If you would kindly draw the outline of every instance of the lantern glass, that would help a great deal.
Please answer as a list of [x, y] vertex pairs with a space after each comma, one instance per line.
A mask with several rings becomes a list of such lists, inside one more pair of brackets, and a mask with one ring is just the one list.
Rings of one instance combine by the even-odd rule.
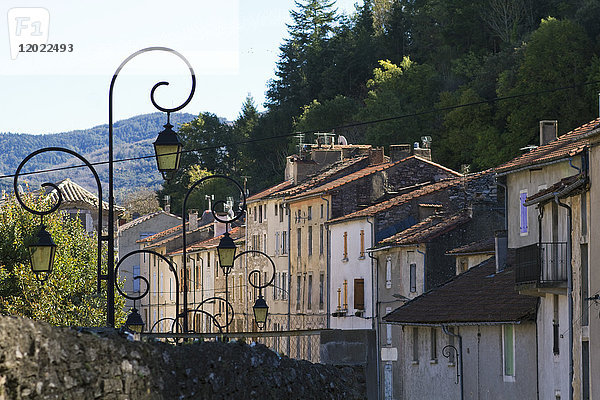
[[182, 149], [183, 147], [176, 134], [172, 129], [172, 124], [167, 123], [164, 130], [159, 133], [158, 137], [154, 143], [155, 153], [158, 169], [162, 174], [164, 179], [168, 179], [172, 177], [174, 173], [178, 170], [180, 162]]
[[265, 327], [267, 319], [268, 313], [268, 306], [266, 302], [261, 295], [256, 301], [253, 307], [254, 315], [257, 326], [261, 329]]
[[32, 271], [37, 274], [42, 273], [50, 273], [52, 270], [54, 260], [57, 247], [50, 235], [46, 230], [44, 225], [41, 225], [37, 234], [37, 238], [36, 242], [28, 247]]
[[229, 274], [229, 273], [233, 267], [234, 261], [235, 260], [236, 246], [233, 240], [227, 232], [226, 232], [217, 247], [219, 260], [219, 263], [225, 274]]

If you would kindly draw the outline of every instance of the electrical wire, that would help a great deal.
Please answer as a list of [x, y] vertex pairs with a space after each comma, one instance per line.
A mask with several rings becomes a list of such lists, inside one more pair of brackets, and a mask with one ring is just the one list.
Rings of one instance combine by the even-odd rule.
[[[439, 112], [450, 111], [461, 108], [470, 107], [488, 103], [515, 99], [577, 88], [590, 85], [600, 84], [600, 80], [558, 87], [531, 92], [499, 97], [444, 107], [439, 107], [428, 110], [389, 117], [341, 125], [323, 129], [300, 131], [261, 138], [249, 139], [231, 143], [203, 147], [195, 149], [183, 150], [182, 153], [189, 153], [220, 149], [224, 147], [254, 143], [285, 138], [303, 134], [311, 134], [326, 131], [332, 131], [354, 127], [369, 125], [425, 115]], [[74, 165], [70, 166], [52, 168], [19, 174], [23, 176], [71, 169], [85, 167], [85, 165]], [[132, 157], [114, 160], [112, 161], [116, 163], [146, 159], [155, 157], [155, 155], [146, 155], [144, 156]], [[90, 163], [93, 166], [109, 164], [107, 160], [98, 162]], [[1, 175], [0, 179], [13, 178], [14, 174]]]

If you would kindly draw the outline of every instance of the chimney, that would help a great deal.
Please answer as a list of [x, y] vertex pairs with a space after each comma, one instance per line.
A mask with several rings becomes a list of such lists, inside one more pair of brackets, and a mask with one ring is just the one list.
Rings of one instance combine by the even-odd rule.
[[164, 198], [164, 211], [168, 213], [170, 213], [170, 197], [169, 195], [165, 195]]
[[377, 148], [373, 149], [370, 149], [369, 156], [369, 164], [371, 165], [375, 165], [380, 164], [384, 162], [384, 153], [383, 148]]
[[432, 158], [431, 155], [431, 149], [422, 147], [419, 146], [419, 142], [415, 142], [412, 150], [414, 155], [429, 160], [430, 162]]
[[198, 210], [189, 210], [188, 219], [188, 230], [191, 231], [196, 230], [198, 227]]
[[314, 161], [310, 160], [303, 159], [297, 156], [288, 156], [287, 158], [285, 172], [285, 180], [292, 180], [294, 184], [297, 184], [303, 180], [309, 175], [317, 171], [318, 165]]
[[554, 120], [544, 120], [539, 122], [540, 136], [540, 146], [551, 142], [557, 138], [558, 126], [558, 121]]
[[411, 146], [408, 144], [401, 144], [397, 145], [390, 145], [390, 160], [393, 162], [401, 160], [408, 157], [412, 154], [411, 150]]
[[495, 250], [496, 268], [496, 272], [501, 272], [505, 267], [507, 263], [508, 243], [506, 230], [499, 230], [494, 232], [495, 240]]

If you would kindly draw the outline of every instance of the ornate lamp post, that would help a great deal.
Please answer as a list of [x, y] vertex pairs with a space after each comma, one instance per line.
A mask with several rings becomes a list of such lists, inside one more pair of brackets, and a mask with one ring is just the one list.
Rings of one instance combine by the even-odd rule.
[[[54, 147], [44, 148], [32, 153], [24, 159], [17, 169], [14, 179], [15, 194], [20, 204], [28, 211], [41, 216], [46, 215], [57, 210], [62, 200], [59, 188], [51, 183], [46, 183], [41, 186], [50, 186], [55, 189], [59, 197], [57, 202], [47, 211], [34, 210], [25, 205], [19, 195], [17, 182], [19, 174], [24, 164], [35, 155], [48, 151], [59, 151], [68, 153], [80, 159], [93, 173], [97, 183], [99, 208], [98, 217], [98, 262], [97, 266], [98, 282], [98, 291], [100, 291], [101, 280], [107, 280], [107, 326], [114, 327], [115, 260], [114, 253], [115, 226], [114, 219], [114, 177], [113, 114], [113, 91], [117, 76], [126, 63], [138, 55], [152, 51], [163, 51], [171, 53], [177, 56], [186, 63], [190, 71], [192, 83], [189, 96], [180, 106], [172, 108], [164, 108], [157, 104], [154, 98], [154, 93], [158, 87], [170, 84], [164, 81], [155, 84], [151, 90], [150, 97], [152, 104], [159, 110], [167, 113], [167, 123], [154, 144], [157, 161], [160, 170], [164, 177], [168, 177], [178, 168], [182, 147], [173, 131], [169, 120], [171, 112], [179, 111], [191, 101], [196, 86], [195, 74], [188, 60], [176, 51], [165, 47], [150, 47], [138, 51], [132, 54], [123, 61], [116, 70], [111, 81], [109, 91], [108, 181], [108, 235], [102, 235], [102, 189], [98, 175], [92, 166], [84, 157], [69, 149]], [[51, 262], [53, 258], [53, 248], [48, 238], [42, 233], [46, 230], [39, 230], [45, 238], [46, 245], [32, 250], [32, 266], [38, 268], [38, 262], [48, 261], [48, 271], [51, 271]], [[108, 255], [107, 260], [107, 273], [102, 275], [101, 264], [102, 242], [107, 242]]]

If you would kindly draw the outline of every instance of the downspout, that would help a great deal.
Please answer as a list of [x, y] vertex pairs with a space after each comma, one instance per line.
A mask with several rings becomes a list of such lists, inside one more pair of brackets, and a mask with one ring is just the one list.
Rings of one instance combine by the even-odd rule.
[[457, 354], [459, 372], [460, 380], [460, 400], [464, 400], [464, 390], [463, 367], [463, 358], [462, 356], [463, 352], [462, 341], [462, 337], [460, 334], [456, 334], [449, 331], [445, 325], [441, 325], [442, 331], [447, 335], [455, 337], [458, 339], [459, 349], [459, 354]]
[[[426, 252], [424, 252], [420, 250], [418, 245], [417, 244], [416, 250], [419, 254], [423, 255], [423, 273], [424, 271], [422, 293], [424, 293], [426, 292], [427, 282], [427, 271], [426, 264], [427, 260], [426, 256]], [[416, 275], [415, 278], [416, 280]]]
[[568, 319], [569, 327], [568, 332], [569, 354], [569, 400], [573, 400], [573, 335], [572, 331], [573, 317], [572, 283], [572, 266], [571, 262], [572, 244], [572, 208], [568, 205], [560, 201], [557, 193], [555, 196], [555, 202], [560, 206], [567, 209], [567, 257], [566, 255], [567, 263], [567, 289], [568, 311]]
[[[375, 331], [376, 337], [376, 360], [377, 388], [378, 399], [381, 399], [381, 386], [380, 382], [381, 378], [380, 373], [380, 343], [379, 320], [379, 302], [378, 279], [379, 265], [378, 258], [374, 257], [371, 252], [367, 252], [370, 259], [371, 257], [372, 275], [372, 300], [372, 325]], [[371, 246], [375, 246], [375, 240], [374, 223], [367, 217], [367, 221], [371, 226]]]
[[[331, 265], [330, 258], [331, 260], [330, 237], [330, 231], [329, 226], [325, 223], [326, 234], [327, 262], [326, 260], [327, 289], [326, 294], [327, 292], [327, 307], [326, 311], [327, 319], [326, 318], [327, 323], [326, 325], [328, 330], [330, 327], [331, 304], [330, 297], [330, 285], [331, 277], [330, 279], [331, 269]], [[327, 203], [326, 218], [326, 223], [330, 218], [330, 201], [321, 194], [319, 197]]]
[[504, 190], [505, 195], [504, 198], [504, 221], [505, 225], [504, 230], [508, 231], [508, 222], [507, 201], [508, 198], [507, 193], [507, 186], [499, 182], [497, 176], [494, 179], [494, 180], [497, 186], [501, 186]]
[[[285, 204], [285, 209], [288, 215], [287, 222], [287, 238], [286, 249], [288, 261], [287, 288], [288, 293], [287, 296], [288, 300], [287, 309], [288, 307], [287, 316], [287, 330], [290, 331], [291, 329], [291, 256], [290, 252], [291, 234], [291, 213], [289, 209], [289, 204]], [[288, 338], [287, 345], [287, 354], [290, 355], [290, 338]]]

